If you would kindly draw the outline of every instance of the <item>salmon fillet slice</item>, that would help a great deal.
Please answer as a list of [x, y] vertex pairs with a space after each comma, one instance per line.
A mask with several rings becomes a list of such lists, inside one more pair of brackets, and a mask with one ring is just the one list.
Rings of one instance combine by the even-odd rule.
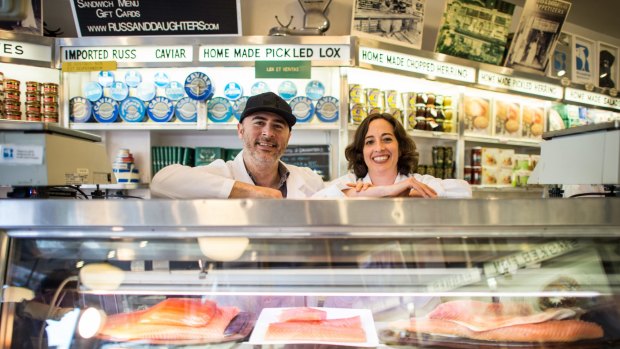
[[328, 342], [351, 342], [353, 343], [366, 342], [366, 334], [364, 330], [361, 326], [361, 320], [360, 316], [356, 316], [348, 318], [334, 319], [316, 321], [291, 321], [270, 323], [265, 336], [265, 340], [276, 341], [305, 341]]
[[204, 326], [210, 322], [216, 311], [217, 307], [216, 303], [212, 301], [193, 298], [169, 298], [148, 309], [141, 314], [140, 319], [141, 323], [177, 325], [194, 326]]
[[474, 331], [453, 321], [436, 319], [422, 318], [413, 318], [409, 321], [400, 321], [393, 324], [396, 328], [413, 332], [440, 335], [456, 336], [473, 339], [492, 341], [519, 342], [572, 342], [581, 340], [602, 338], [603, 334], [603, 330], [598, 324], [577, 320], [552, 320], [540, 323], [515, 325], [507, 327], [503, 327], [485, 331]]
[[161, 343], [188, 340], [199, 342], [213, 342], [225, 340], [224, 331], [232, 319], [239, 313], [239, 309], [235, 307], [217, 307], [211, 319], [206, 325], [200, 326], [191, 326], [176, 324], [169, 324], [142, 322], [140, 320], [146, 311], [118, 314], [109, 316], [102, 330], [98, 333], [98, 337], [105, 340], [116, 341], [144, 341], [150, 343]]
[[284, 309], [281, 313], [279, 318], [281, 322], [290, 321], [316, 320], [325, 320], [327, 315], [325, 311], [313, 308], [305, 307], [297, 308]]
[[531, 305], [524, 303], [513, 302], [503, 303], [491, 303], [467, 300], [461, 300], [443, 303], [436, 307], [432, 312], [428, 314], [428, 318], [453, 321], [474, 331], [486, 331], [498, 328], [511, 326], [515, 325], [539, 323], [551, 320], [559, 320], [572, 318], [577, 315], [575, 310], [567, 308], [554, 308], [548, 309], [543, 312], [535, 312]]

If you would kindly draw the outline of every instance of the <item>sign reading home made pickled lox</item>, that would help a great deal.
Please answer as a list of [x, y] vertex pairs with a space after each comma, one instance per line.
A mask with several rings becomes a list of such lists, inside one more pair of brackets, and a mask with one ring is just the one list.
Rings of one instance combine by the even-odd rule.
[[232, 62], [254, 61], [285, 60], [340, 61], [344, 64], [348, 63], [350, 56], [350, 49], [348, 45], [332, 45], [318, 44], [316, 45], [201, 45], [199, 51], [199, 61], [204, 62]]
[[362, 47], [359, 48], [359, 62], [375, 65], [427, 75], [465, 82], [475, 82], [475, 69], [468, 67], [434, 60], [395, 52], [385, 50]]
[[574, 102], [596, 106], [611, 108], [618, 110], [620, 110], [620, 98], [613, 97], [602, 94], [596, 93], [570, 88], [565, 88], [565, 95], [564, 99], [570, 102]]
[[6, 57], [10, 58], [30, 60], [47, 62], [51, 62], [51, 52], [52, 50], [50, 46], [21, 42], [14, 41], [0, 40], [0, 57]]
[[494, 73], [483, 70], [479, 70], [478, 75], [478, 83], [486, 86], [504, 88], [513, 91], [521, 92], [529, 94], [557, 99], [561, 99], [563, 96], [563, 90], [561, 86], [551, 84], [532, 80], [508, 76]]
[[84, 62], [101, 61], [132, 62], [191, 62], [193, 59], [193, 47], [190, 45], [186, 46], [129, 46], [107, 47], [63, 47], [61, 51], [61, 62], [75, 62], [79, 61]]

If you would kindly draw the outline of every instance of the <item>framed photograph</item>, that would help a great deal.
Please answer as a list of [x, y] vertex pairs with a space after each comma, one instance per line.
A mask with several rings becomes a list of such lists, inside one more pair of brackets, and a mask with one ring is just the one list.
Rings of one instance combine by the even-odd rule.
[[551, 2], [546, 0], [527, 0], [520, 21], [514, 36], [506, 59], [505, 66], [521, 70], [545, 73], [554, 51], [555, 46], [567, 17], [571, 6], [570, 2], [559, 0]]
[[515, 5], [502, 0], [485, 3], [480, 3], [464, 0], [448, 0], [441, 22], [435, 48], [436, 52], [442, 53], [475, 61], [498, 65], [502, 64]]
[[597, 81], [597, 85], [602, 88], [618, 88], [618, 80], [620, 77], [618, 74], [619, 71], [618, 66], [618, 62], [619, 48], [602, 42], [598, 42], [598, 70], [596, 76], [598, 77]]
[[424, 24], [425, 0], [356, 0], [353, 8], [352, 25], [352, 35], [363, 36], [371, 36], [375, 39], [388, 42], [407, 45], [417, 49], [421, 49]]
[[582, 84], [597, 83], [595, 76], [597, 68], [596, 65], [596, 45], [594, 41], [578, 36], [574, 36], [573, 45], [573, 73], [572, 80], [573, 82]]
[[568, 77], [569, 79], [572, 77], [573, 65], [572, 55], [573, 51], [573, 35], [569, 33], [563, 32], [560, 35], [555, 47], [551, 62], [548, 67], [548, 76], [558, 78]]

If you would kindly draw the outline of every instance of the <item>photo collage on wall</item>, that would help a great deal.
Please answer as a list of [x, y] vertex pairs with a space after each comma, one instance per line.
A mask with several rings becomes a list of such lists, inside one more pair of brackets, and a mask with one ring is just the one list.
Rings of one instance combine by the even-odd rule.
[[559, 0], [529, 0], [526, 3], [517, 29], [512, 41], [511, 46], [506, 59], [505, 66], [518, 69], [539, 72], [545, 72], [561, 32], [562, 27], [568, 15], [571, 6], [570, 2]]
[[439, 30], [435, 51], [449, 55], [486, 63], [500, 65], [503, 59], [515, 5], [504, 1], [487, 2], [472, 0], [448, 0]]
[[421, 49], [424, 24], [425, 0], [356, 0], [354, 8], [352, 28], [352, 35], [368, 35], [383, 41], [409, 45], [417, 49]]

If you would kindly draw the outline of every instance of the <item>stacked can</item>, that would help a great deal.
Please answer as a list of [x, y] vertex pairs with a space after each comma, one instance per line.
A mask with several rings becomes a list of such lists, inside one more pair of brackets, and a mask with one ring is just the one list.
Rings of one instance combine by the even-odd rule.
[[26, 120], [31, 121], [42, 121], [41, 106], [41, 96], [40, 92], [41, 88], [41, 83], [34, 81], [26, 81], [26, 101], [25, 106], [26, 116]]
[[418, 165], [416, 172], [423, 175], [427, 174], [437, 178], [443, 179], [454, 178], [454, 152], [452, 147], [436, 146], [432, 146], [432, 165]]
[[394, 90], [388, 90], [384, 92], [385, 94], [385, 100], [386, 112], [390, 114], [404, 125], [404, 117], [402, 109], [400, 106], [400, 102], [399, 95], [398, 91]]
[[44, 122], [49, 123], [58, 123], [58, 84], [54, 83], [41, 83], [41, 111]]
[[408, 123], [407, 129], [413, 129], [416, 123], [415, 119], [416, 115], [416, 109], [415, 105], [416, 99], [416, 93], [412, 92], [405, 92], [401, 94], [402, 100], [402, 104], [406, 110]]
[[4, 79], [4, 75], [1, 71], [0, 74], [0, 119], [4, 119], [6, 118], [5, 114], [4, 97], [4, 85], [3, 81]]
[[385, 92], [379, 89], [375, 88], [366, 88], [367, 108], [367, 115], [378, 113], [383, 113], [385, 110]]
[[13, 79], [3, 79], [3, 89], [2, 93], [4, 100], [4, 118], [10, 120], [22, 120], [20, 97], [20, 81]]
[[349, 84], [349, 99], [350, 123], [355, 124], [360, 124], [363, 119], [367, 116], [366, 103], [366, 95], [364, 90], [361, 85], [357, 84]]
[[473, 147], [471, 150], [471, 179], [470, 184], [477, 185], [481, 185], [482, 173], [482, 147]]
[[454, 114], [452, 102], [452, 96], [444, 95], [442, 103], [442, 114], [444, 119], [443, 126], [443, 132], [454, 132]]

